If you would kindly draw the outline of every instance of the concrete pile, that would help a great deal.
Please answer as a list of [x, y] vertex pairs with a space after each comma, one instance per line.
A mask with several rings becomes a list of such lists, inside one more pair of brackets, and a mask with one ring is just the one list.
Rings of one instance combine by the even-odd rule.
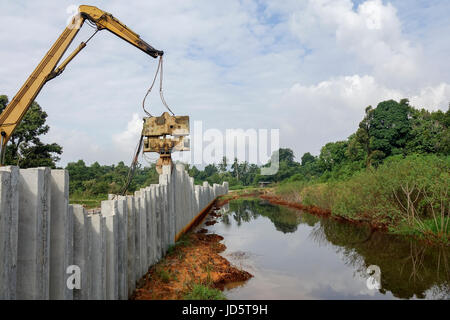
[[174, 167], [165, 166], [158, 185], [154, 184], [135, 192], [133, 196], [110, 196], [110, 200], [102, 201], [99, 212], [89, 213], [80, 205], [69, 205], [69, 176], [67, 171], [46, 168], [20, 169], [16, 167], [0, 167], [0, 299], [60, 299], [64, 300], [97, 299], [127, 299], [135, 289], [137, 281], [147, 272], [150, 267], [161, 259], [175, 240], [215, 198], [228, 192], [228, 184], [210, 186], [207, 181], [200, 186], [194, 184], [193, 178], [189, 176], [182, 165]]

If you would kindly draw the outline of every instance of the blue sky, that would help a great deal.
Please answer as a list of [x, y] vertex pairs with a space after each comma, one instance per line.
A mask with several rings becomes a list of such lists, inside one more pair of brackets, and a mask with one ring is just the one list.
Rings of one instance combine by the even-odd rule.
[[[345, 139], [355, 130], [368, 104], [374, 105], [385, 99], [409, 98], [412, 104], [432, 110], [446, 110], [450, 99], [450, 68], [447, 57], [450, 47], [449, 1], [382, 0], [354, 1], [349, 0], [223, 1], [198, 0], [148, 1], [139, 0], [114, 1], [93, 1], [89, 3], [111, 13], [140, 35], [144, 40], [165, 52], [165, 96], [174, 113], [191, 115], [191, 121], [202, 120], [205, 128], [280, 129], [281, 146], [292, 148], [298, 158], [307, 151], [317, 154], [326, 142]], [[80, 159], [108, 164], [122, 160], [129, 161], [140, 131], [141, 102], [154, 74], [157, 61], [103, 30], [97, 34], [82, 53], [70, 64], [62, 75], [45, 86], [37, 100], [47, 112], [51, 130], [44, 140], [61, 144], [64, 149], [61, 165]], [[72, 1], [41, 0], [37, 1], [1, 1], [0, 6], [0, 92], [12, 98], [65, 27], [69, 15], [65, 10], [71, 5], [82, 4]], [[156, 115], [165, 111], [155, 93], [149, 97], [150, 108]], [[85, 25], [74, 42], [73, 48], [91, 35], [92, 29]]]

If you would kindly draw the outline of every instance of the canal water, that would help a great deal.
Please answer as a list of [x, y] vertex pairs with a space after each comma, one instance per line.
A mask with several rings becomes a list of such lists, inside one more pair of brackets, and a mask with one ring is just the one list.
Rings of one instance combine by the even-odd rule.
[[331, 219], [317, 217], [302, 211], [271, 204], [265, 200], [255, 199], [237, 199], [220, 208], [221, 217], [217, 218], [218, 223], [206, 227], [209, 232], [222, 235], [227, 249], [221, 254], [234, 265], [251, 273], [254, 277], [244, 283], [234, 283], [227, 287], [225, 293], [228, 299], [423, 299], [450, 299], [450, 251], [448, 247], [425, 245], [409, 238], [391, 235], [380, 232], [370, 232], [369, 228], [338, 222]]

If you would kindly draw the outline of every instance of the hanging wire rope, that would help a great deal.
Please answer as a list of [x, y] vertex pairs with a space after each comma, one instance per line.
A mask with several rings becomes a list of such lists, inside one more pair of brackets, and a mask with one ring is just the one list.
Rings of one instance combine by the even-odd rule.
[[115, 195], [114, 196], [112, 200], [115, 200], [117, 197], [119, 195], [125, 196], [133, 178], [136, 172], [136, 167], [137, 169], [139, 155], [142, 148], [143, 142], [143, 137], [142, 134], [137, 145], [135, 149], [134, 155], [130, 166], [126, 180], [126, 182], [119, 193]]
[[162, 102], [169, 112], [173, 115], [175, 115], [173, 111], [170, 108], [165, 100], [163, 93], [163, 58], [164, 57], [160, 56], [156, 72], [154, 78], [150, 87], [147, 91], [142, 102], [142, 107], [144, 111], [148, 116], [152, 117], [152, 116], [147, 110], [145, 107], [145, 102], [148, 95], [149, 95], [153, 88], [159, 73], [160, 79], [160, 98]]
[[173, 115], [175, 115], [171, 109], [169, 107], [165, 100], [163, 93], [163, 56], [160, 56], [161, 67], [160, 68], [160, 97], [162, 102], [165, 106], [170, 112]]
[[154, 78], [150, 87], [147, 91], [142, 102], [142, 107], [144, 111], [148, 116], [152, 117], [152, 115], [146, 110], [145, 105], [145, 101], [147, 97], [152, 90], [157, 78], [159, 70], [160, 70], [161, 62], [161, 58], [160, 58]]
[[[147, 91], [142, 102], [142, 107], [144, 111], [148, 116], [152, 117], [149, 111], [145, 108], [145, 102], [147, 97], [153, 88], [159, 73], [160, 79], [160, 97], [162, 102], [169, 112], [173, 115], [175, 115], [173, 111], [170, 108], [165, 100], [163, 93], [163, 58], [161, 55], [160, 57], [157, 68], [152, 82], [150, 87]], [[136, 147], [134, 155], [127, 177], [126, 182], [121, 191], [119, 195], [125, 195], [128, 189], [135, 174], [138, 163], [138, 159], [143, 145], [143, 140], [144, 136], [141, 135], [138, 143]], [[144, 159], [151, 164], [153, 159], [149, 159], [143, 154]], [[113, 197], [115, 198], [118, 196], [116, 195]], [[88, 41], [91, 39], [89, 37]], [[95, 34], [98, 30], [94, 34]]]

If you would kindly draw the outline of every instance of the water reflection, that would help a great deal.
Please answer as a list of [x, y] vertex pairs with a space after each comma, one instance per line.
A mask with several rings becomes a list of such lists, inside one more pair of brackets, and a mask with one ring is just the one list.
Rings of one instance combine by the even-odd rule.
[[[381, 232], [373, 232], [368, 228], [341, 223], [325, 218], [321, 218], [299, 211], [257, 200], [239, 200], [229, 202], [229, 208], [222, 208], [221, 222], [211, 227], [212, 231], [224, 235], [228, 253], [233, 261], [233, 252], [246, 251], [253, 253], [243, 263], [243, 258], [238, 262], [246, 268], [245, 264], [255, 276], [247, 284], [229, 291], [229, 298], [256, 299], [338, 298], [347, 299], [374, 298], [401, 298], [406, 299], [417, 298], [450, 299], [449, 247], [429, 246], [408, 238], [386, 234]], [[378, 265], [381, 270], [381, 290], [371, 290], [366, 287], [365, 282], [368, 276], [366, 270], [369, 265]]]

